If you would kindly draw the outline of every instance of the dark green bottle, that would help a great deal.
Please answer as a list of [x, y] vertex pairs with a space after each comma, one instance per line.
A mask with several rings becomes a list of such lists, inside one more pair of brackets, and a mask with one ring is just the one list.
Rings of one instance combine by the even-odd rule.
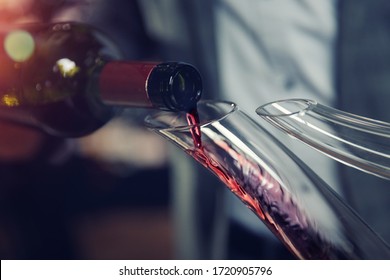
[[201, 97], [202, 83], [199, 72], [191, 65], [178, 62], [158, 63], [120, 60], [120, 55], [114, 44], [103, 34], [90, 26], [77, 23], [58, 23], [47, 26], [36, 25], [8, 28], [0, 28], [0, 39], [3, 43], [0, 52], [0, 118], [41, 127], [45, 131], [53, 135], [64, 137], [78, 137], [91, 133], [103, 125], [114, 116], [118, 107], [145, 107], [176, 111], [192, 111]]

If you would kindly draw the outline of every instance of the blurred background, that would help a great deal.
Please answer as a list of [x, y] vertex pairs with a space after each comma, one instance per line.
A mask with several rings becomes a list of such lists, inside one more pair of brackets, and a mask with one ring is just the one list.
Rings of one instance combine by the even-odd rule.
[[[0, 121], [0, 259], [291, 259], [291, 254], [262, 225], [260, 221], [210, 174], [173, 146], [143, 127], [143, 118], [149, 111], [141, 109], [130, 109], [91, 135], [78, 139], [59, 139], [35, 130]], [[91, 24], [109, 35], [122, 51], [125, 60], [182, 61], [194, 64], [201, 72], [204, 82], [204, 98], [232, 100], [255, 119], [254, 110], [264, 103], [283, 98], [309, 98], [352, 113], [390, 122], [389, 102], [390, 98], [390, 7], [385, 0], [364, 1], [358, 0], [285, 1], [281, 0], [238, 1], [224, 0], [0, 0], [0, 25], [76, 21]], [[386, 215], [390, 210], [390, 182], [343, 167], [311, 151], [307, 153], [298, 146], [295, 151], [343, 197], [385, 241], [390, 242], [390, 225]]]
[[[142, 127], [144, 112], [133, 110], [130, 116], [114, 120], [96, 134], [80, 139], [58, 139], [29, 128], [19, 127], [0, 121], [1, 132], [0, 141], [0, 171], [2, 179], [0, 190], [0, 258], [5, 259], [174, 259], [173, 228], [170, 207], [170, 199], [168, 155], [165, 142]], [[11, 24], [48, 23], [56, 21], [77, 21], [93, 24], [109, 33], [120, 47], [127, 59], [138, 60], [158, 58], [158, 46], [147, 36], [136, 1], [64, 1], [60, 0], [2, 1], [0, 3], [0, 24]]]

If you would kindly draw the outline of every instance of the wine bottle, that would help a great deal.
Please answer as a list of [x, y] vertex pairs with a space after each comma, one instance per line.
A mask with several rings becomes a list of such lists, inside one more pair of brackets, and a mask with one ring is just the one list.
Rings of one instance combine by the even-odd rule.
[[191, 65], [179, 62], [158, 63], [154, 62], [122, 61], [120, 53], [112, 42], [103, 33], [88, 25], [77, 23], [57, 23], [49, 25], [33, 25], [9, 28], [0, 28], [0, 40], [3, 44], [0, 49], [0, 118], [41, 127], [45, 131], [53, 135], [64, 137], [78, 137], [91, 133], [106, 123], [122, 107], [154, 107], [162, 110], [181, 111], [192, 111], [201, 96], [202, 84], [199, 72]]

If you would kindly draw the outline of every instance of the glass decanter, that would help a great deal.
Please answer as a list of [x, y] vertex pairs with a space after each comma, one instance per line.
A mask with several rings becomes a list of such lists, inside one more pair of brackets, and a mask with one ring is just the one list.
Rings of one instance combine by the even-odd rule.
[[202, 101], [197, 104], [200, 122], [189, 124], [186, 113], [159, 112], [146, 118], [146, 125], [157, 133], [171, 141], [213, 173], [260, 218], [298, 259], [390, 259], [390, 248], [381, 238], [377, 236], [335, 192], [304, 163], [265, 129], [254, 121], [234, 104], [229, 102], [209, 101]]

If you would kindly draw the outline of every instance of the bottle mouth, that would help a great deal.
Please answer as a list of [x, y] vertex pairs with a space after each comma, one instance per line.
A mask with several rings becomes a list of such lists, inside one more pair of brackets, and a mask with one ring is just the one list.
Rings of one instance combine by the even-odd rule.
[[197, 103], [200, 99], [202, 94], [202, 80], [198, 71], [194, 66], [180, 62], [159, 63], [152, 71], [148, 79], [147, 91], [150, 99], [155, 106], [156, 107], [163, 110], [176, 111], [181, 111], [185, 112], [195, 107]]
[[161, 132], [166, 131], [184, 131], [189, 130], [194, 127], [203, 127], [212, 124], [212, 123], [220, 121], [236, 111], [238, 108], [236, 104], [228, 101], [202, 100], [197, 103], [197, 109], [200, 121], [199, 120], [199, 124], [193, 124], [189, 125], [187, 121], [187, 113], [185, 112], [162, 111], [152, 114], [148, 115], [145, 119], [145, 126], [152, 130], [156, 130]]
[[167, 96], [168, 100], [166, 100], [170, 108], [181, 111], [185, 111], [188, 109], [194, 108], [201, 97], [202, 91], [202, 81], [199, 73], [193, 66], [185, 64], [179, 64], [176, 68], [174, 74], [169, 81], [171, 95]]
[[312, 100], [306, 99], [287, 99], [285, 100], [281, 100], [268, 103], [261, 106], [256, 109], [257, 114], [262, 117], [280, 117], [285, 116], [302, 115], [306, 112], [312, 109], [313, 106], [316, 106], [317, 102]]

